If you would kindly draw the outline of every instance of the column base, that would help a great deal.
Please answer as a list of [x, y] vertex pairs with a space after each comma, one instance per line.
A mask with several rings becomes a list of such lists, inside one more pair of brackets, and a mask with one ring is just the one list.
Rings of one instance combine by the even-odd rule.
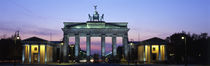
[[79, 63], [79, 57], [75, 57], [75, 62]]
[[103, 63], [104, 61], [105, 63], [105, 57], [103, 56], [101, 58]]
[[117, 57], [118, 56], [112, 56], [112, 63], [117, 63], [117, 59], [118, 61]]
[[87, 63], [88, 63], [92, 62], [90, 61], [90, 57], [86, 57]]
[[69, 61], [69, 57], [68, 56], [64, 56], [62, 59], [63, 64], [64, 63], [68, 63]]

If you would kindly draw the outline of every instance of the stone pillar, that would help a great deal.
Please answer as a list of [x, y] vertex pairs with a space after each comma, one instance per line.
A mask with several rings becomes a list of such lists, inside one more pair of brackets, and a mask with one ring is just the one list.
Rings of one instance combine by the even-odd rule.
[[91, 48], [91, 39], [90, 35], [87, 35], [86, 38], [86, 54], [87, 58], [86, 56], [88, 63], [90, 61], [90, 57], [91, 51], [90, 52]]
[[113, 57], [116, 57], [117, 53], [117, 49], [116, 40], [116, 36], [112, 36], [112, 53]]
[[24, 64], [25, 60], [25, 45], [23, 45], [22, 54], [22, 64]]
[[161, 49], [159, 44], [158, 48], [160, 49], [158, 49], [159, 51], [158, 50], [159, 54], [158, 60], [161, 61], [161, 50], [160, 52]]
[[29, 64], [31, 64], [31, 45], [29, 43]]
[[167, 48], [168, 50], [167, 45], [163, 45], [164, 47], [163, 51], [165, 52], [163, 53], [165, 56], [164, 55], [165, 59], [163, 59], [163, 61], [167, 60]]
[[114, 34], [112, 37], [112, 59], [114, 63], [115, 63], [117, 59], [116, 60], [117, 56], [116, 58], [117, 54], [117, 49], [116, 40], [116, 36]]
[[38, 46], [38, 63], [40, 63], [40, 43]]
[[45, 65], [47, 62], [47, 43], [45, 46]]
[[150, 61], [148, 62], [152, 62], [153, 59], [152, 54], [152, 50], [153, 52], [152, 47], [152, 45], [150, 45], [150, 60], [149, 58]]
[[79, 56], [80, 46], [80, 39], [79, 34], [76, 34], [75, 37], [75, 58], [77, 62], [79, 61], [79, 57], [77, 56]]
[[60, 47], [59, 51], [60, 49], [59, 57], [59, 63], [61, 63], [63, 59], [62, 57], [63, 53], [62, 48], [63, 50], [63, 46], [62, 45], [59, 45]]
[[123, 39], [122, 37], [123, 41], [124, 54], [125, 57], [128, 61], [128, 36], [127, 35], [123, 35]]
[[68, 62], [68, 50], [69, 42], [69, 38], [68, 34], [64, 34], [63, 43], [64, 41], [63, 48], [63, 58], [62, 56], [63, 62]]
[[47, 43], [45, 46], [45, 52], [44, 55], [45, 53], [44, 57], [45, 55], [44, 60], [46, 65], [47, 63]]
[[143, 60], [145, 63], [146, 59], [146, 54], [145, 49], [145, 45], [143, 45], [144, 49], [143, 47]]
[[102, 35], [101, 38], [101, 56], [104, 61], [105, 53], [105, 35]]

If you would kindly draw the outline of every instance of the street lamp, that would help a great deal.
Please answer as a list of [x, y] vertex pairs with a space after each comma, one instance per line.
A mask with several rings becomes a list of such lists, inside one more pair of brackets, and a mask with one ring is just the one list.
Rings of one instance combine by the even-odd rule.
[[63, 62], [62, 61], [62, 55], [61, 57], [62, 53], [61, 52], [63, 44], [65, 43], [61, 42], [60, 45], [60, 52], [59, 56], [60, 54], [59, 63]]
[[130, 57], [129, 62], [133, 59], [131, 59], [132, 51], [132, 46], [135, 44], [131, 43], [129, 44], [130, 46], [130, 55], [129, 59]]
[[188, 61], [187, 54], [187, 48], [186, 41], [186, 37], [182, 36], [181, 39], [184, 40], [185, 46], [185, 57], [184, 62], [185, 60], [185, 66], [187, 66], [187, 59]]
[[186, 38], [182, 36], [181, 39], [185, 39]]
[[14, 66], [16, 65], [16, 56], [15, 55], [17, 55], [16, 52], [17, 51], [16, 48], [17, 40], [21, 39], [20, 38], [19, 33], [19, 31], [16, 31], [15, 34], [15, 38], [14, 39], [15, 43], [14, 47], [15, 51], [14, 49]]
[[62, 41], [61, 45], [62, 47], [64, 43]]
[[20, 38], [19, 34], [16, 38], [18, 41]]

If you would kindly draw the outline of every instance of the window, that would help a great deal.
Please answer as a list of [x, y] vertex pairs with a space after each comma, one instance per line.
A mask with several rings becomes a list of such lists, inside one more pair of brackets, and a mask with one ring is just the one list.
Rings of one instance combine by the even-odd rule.
[[37, 51], [37, 47], [35, 47], [34, 50]]
[[155, 51], [155, 47], [153, 47], [153, 51]]

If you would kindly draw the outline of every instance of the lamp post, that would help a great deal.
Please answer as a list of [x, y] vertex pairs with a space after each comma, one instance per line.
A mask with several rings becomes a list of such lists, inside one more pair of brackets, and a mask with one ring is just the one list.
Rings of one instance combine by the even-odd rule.
[[132, 52], [132, 46], [135, 44], [131, 43], [129, 44], [130, 46], [130, 55], [129, 59], [130, 57], [129, 62], [131, 62], [131, 58]]
[[14, 52], [14, 66], [16, 65], [16, 56], [15, 55], [17, 55], [16, 52], [17, 51], [16, 48], [16, 43], [17, 45], [16, 41], [20, 39], [19, 32], [18, 30], [16, 33], [15, 31], [15, 35], [14, 42], [15, 40], [14, 50], [15, 48]]
[[187, 59], [188, 61], [187, 54], [187, 48], [186, 41], [186, 37], [182, 36], [181, 39], [184, 40], [185, 46], [185, 57], [184, 62], [185, 60], [185, 66], [187, 66]]
[[62, 47], [64, 43], [62, 41], [60, 44], [60, 56], [59, 61], [60, 65], [63, 59], [62, 58]]

